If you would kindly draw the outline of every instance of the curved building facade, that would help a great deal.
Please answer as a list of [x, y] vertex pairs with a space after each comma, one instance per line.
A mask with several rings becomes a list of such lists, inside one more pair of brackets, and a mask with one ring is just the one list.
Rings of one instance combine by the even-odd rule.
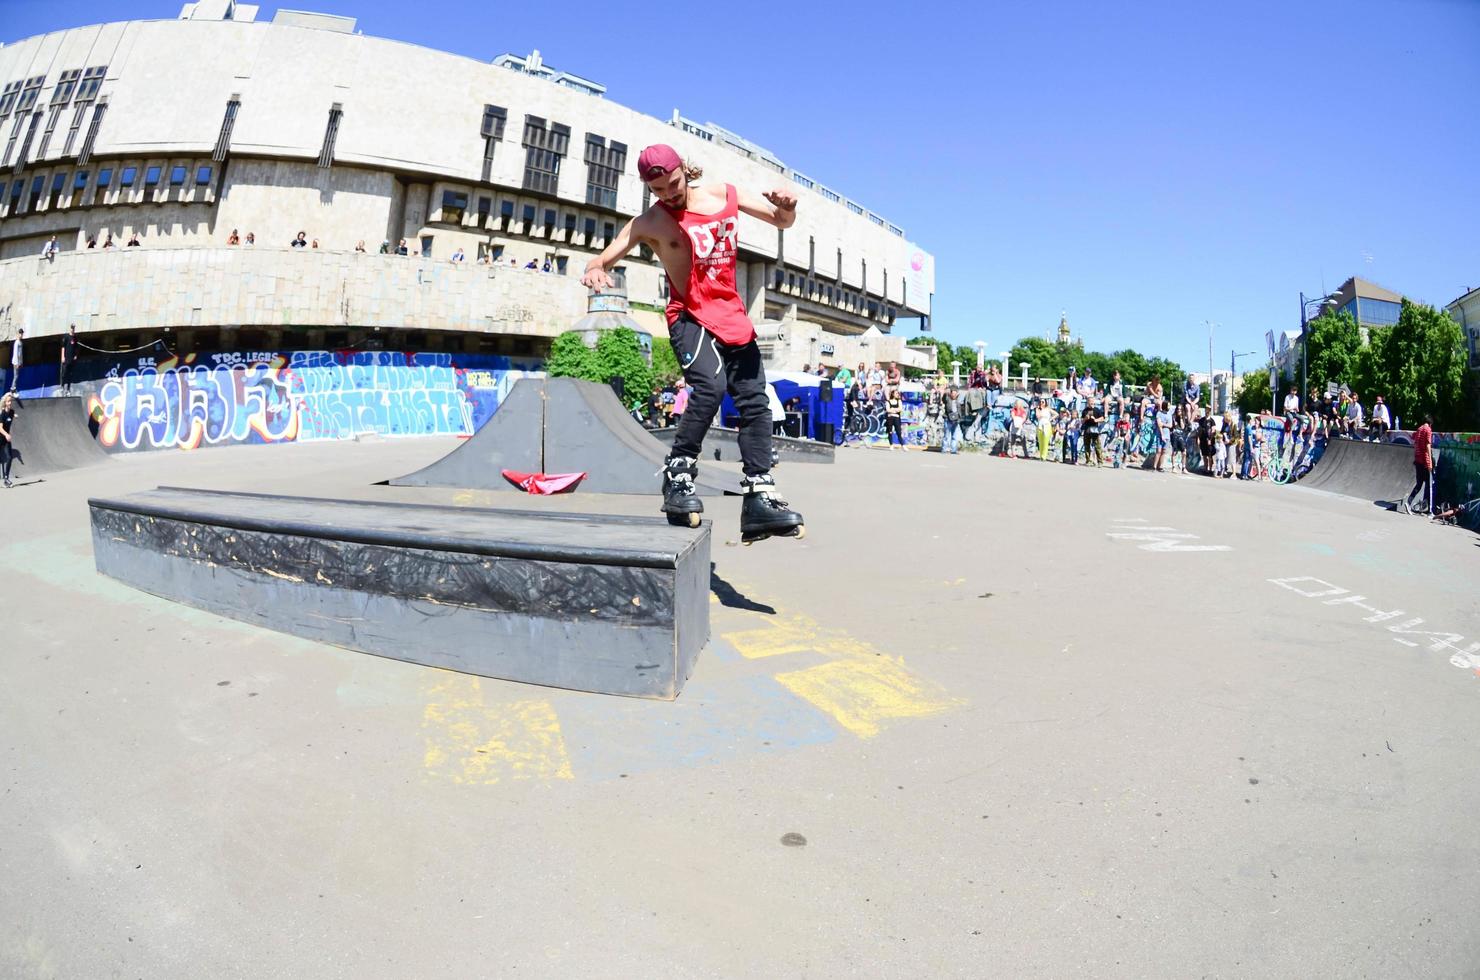
[[[259, 23], [255, 8], [225, 0], [185, 5], [178, 20], [111, 22], [0, 44], [0, 338], [26, 330], [27, 389], [55, 380], [58, 336], [72, 323], [91, 349], [125, 352], [154, 345], [139, 370], [162, 358], [304, 351], [407, 351], [476, 356], [511, 369], [537, 369], [551, 340], [588, 313], [588, 296], [578, 279], [587, 260], [650, 201], [634, 164], [641, 146], [667, 141], [715, 180], [763, 189], [784, 183], [801, 192], [797, 224], [783, 232], [742, 215], [738, 283], [773, 367], [908, 357], [892, 326], [907, 317], [929, 324], [934, 259], [909, 240], [903, 228], [720, 126], [647, 116], [610, 99], [599, 83], [545, 66], [538, 55], [504, 55], [486, 62], [355, 32], [352, 18], [288, 11]], [[652, 335], [665, 336], [666, 283], [652, 255], [635, 251], [621, 267], [635, 320]]]
[[[537, 57], [502, 56], [489, 63], [354, 32], [350, 19], [283, 11], [271, 22], [256, 22], [254, 8], [221, 0], [186, 5], [179, 20], [114, 23], [53, 33], [0, 45], [0, 259], [36, 256], [53, 234], [63, 252], [139, 237], [142, 249], [223, 247], [234, 229], [263, 248], [285, 249], [300, 230], [323, 251], [352, 252], [360, 241], [374, 255], [383, 241], [440, 262], [461, 248], [471, 268], [486, 254], [501, 268], [533, 262], [574, 280], [585, 260], [646, 204], [645, 189], [634, 173], [636, 149], [651, 142], [668, 141], [716, 180], [764, 188], [786, 180], [803, 191], [798, 223], [785, 232], [743, 217], [740, 281], [755, 320], [803, 317], [841, 335], [888, 329], [897, 318], [929, 316], [933, 261], [897, 225], [719, 127], [648, 117], [605, 97], [599, 84], [545, 67]], [[640, 306], [658, 307], [667, 297], [652, 259], [634, 253], [626, 265], [630, 297]]]

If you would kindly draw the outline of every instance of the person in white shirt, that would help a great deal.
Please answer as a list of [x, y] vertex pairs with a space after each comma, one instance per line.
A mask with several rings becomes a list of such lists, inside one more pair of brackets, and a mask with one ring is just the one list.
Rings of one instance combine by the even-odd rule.
[[1284, 410], [1287, 415], [1293, 415], [1298, 414], [1300, 406], [1300, 401], [1294, 386], [1292, 386], [1284, 400]]
[[465, 254], [462, 248], [460, 246], [452, 255], [450, 261], [454, 264], [462, 264], [465, 260]]
[[56, 255], [59, 250], [59, 246], [57, 236], [53, 235], [45, 244], [42, 253], [42, 257], [50, 261], [54, 261]]
[[1363, 428], [1364, 420], [1364, 409], [1360, 402], [1359, 396], [1356, 392], [1352, 392], [1350, 402], [1348, 406], [1346, 418], [1349, 434], [1355, 436], [1359, 429]]
[[19, 377], [23, 364], [23, 340], [25, 332], [23, 328], [18, 328], [12, 347], [11, 364], [12, 370], [9, 389], [12, 393], [16, 391]]
[[785, 409], [773, 384], [768, 382], [766, 385], [774, 435], [780, 435], [784, 433]]
[[1382, 440], [1391, 426], [1391, 416], [1382, 396], [1377, 396], [1373, 407], [1369, 432], [1369, 437], [1374, 440]]

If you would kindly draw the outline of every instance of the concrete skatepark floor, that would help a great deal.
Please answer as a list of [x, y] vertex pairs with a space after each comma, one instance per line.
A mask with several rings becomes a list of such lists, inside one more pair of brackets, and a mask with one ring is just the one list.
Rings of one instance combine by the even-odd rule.
[[548, 976], [581, 977], [1466, 976], [1480, 969], [1476, 746], [1480, 741], [1480, 675], [1461, 652], [1480, 639], [1476, 536], [1316, 491], [986, 458], [843, 450], [834, 466], [782, 466], [782, 493], [808, 517], [807, 539], [738, 547], [738, 500], [705, 500], [714, 527], [713, 639], [679, 701], [652, 703], [483, 680], [313, 644], [167, 603], [98, 577], [92, 568], [85, 498], [166, 484], [282, 493], [650, 514], [654, 498], [575, 496], [533, 500], [510, 493], [378, 487], [375, 482], [432, 462], [456, 443], [424, 439], [137, 454], [2, 493], [8, 625], [0, 681], [5, 776], [0, 794], [0, 976]]

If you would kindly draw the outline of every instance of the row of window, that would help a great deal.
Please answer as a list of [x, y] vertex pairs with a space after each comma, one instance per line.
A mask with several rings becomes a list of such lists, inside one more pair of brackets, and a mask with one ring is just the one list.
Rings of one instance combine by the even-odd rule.
[[[506, 227], [517, 218], [528, 234], [543, 233], [547, 238], [562, 229], [567, 240], [573, 240], [578, 231], [585, 236], [588, 243], [594, 241], [599, 231], [603, 241], [610, 241], [616, 235], [616, 222], [589, 216], [583, 217], [568, 211], [561, 216], [555, 207], [540, 207], [531, 203], [516, 205], [515, 201], [505, 199], [498, 201], [497, 221]], [[444, 190], [440, 204], [440, 220], [445, 223], [465, 225], [470, 215], [476, 215], [475, 227], [488, 228], [493, 220], [495, 199], [490, 195], [477, 195], [475, 208], [470, 209], [470, 194], [464, 191]]]
[[[79, 105], [94, 101], [107, 72], [107, 66], [93, 66], [88, 68], [69, 69], [60, 74], [49, 103], [55, 110], [75, 101]], [[0, 92], [0, 120], [4, 120], [13, 112], [25, 113], [32, 109], [45, 85], [46, 76], [40, 75], [7, 83]]]
[[115, 204], [127, 204], [166, 199], [173, 188], [183, 195], [186, 187], [209, 187], [213, 176], [212, 165], [151, 165], [142, 167], [134, 165], [99, 167], [94, 180], [91, 170], [61, 171], [48, 175], [16, 176], [11, 181], [0, 180], [0, 205], [5, 208], [0, 217], [11, 217], [37, 211], [44, 201], [48, 211], [59, 207], [94, 206], [106, 204], [111, 193]]
[[882, 314], [889, 323], [896, 318], [896, 308], [892, 306], [883, 306], [876, 300], [869, 298], [863, 293], [811, 277], [804, 273], [788, 272], [781, 268], [776, 268], [773, 273], [773, 288], [778, 291], [784, 290], [805, 295], [812, 298], [856, 312], [866, 312], [869, 317], [878, 317]]

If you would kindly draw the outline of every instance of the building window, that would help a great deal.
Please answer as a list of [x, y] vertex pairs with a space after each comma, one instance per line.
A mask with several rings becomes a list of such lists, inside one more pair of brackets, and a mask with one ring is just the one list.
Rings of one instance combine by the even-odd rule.
[[103, 203], [106, 192], [111, 183], [113, 172], [111, 168], [101, 168], [98, 173], [97, 181], [94, 187], [93, 204], [96, 205]]
[[547, 233], [551, 233], [555, 230], [557, 214], [554, 209], [545, 209], [542, 216], [543, 218], [542, 226]]
[[126, 167], [122, 169], [120, 176], [120, 186], [127, 188], [133, 187], [136, 180], [137, 172], [137, 167]]
[[234, 123], [240, 108], [240, 100], [238, 95], [233, 94], [226, 106], [220, 131], [212, 155], [213, 162], [224, 162], [229, 152], [231, 139]]
[[616, 228], [614, 222], [603, 222], [603, 239], [605, 243], [610, 243], [615, 236]]
[[48, 209], [54, 209], [58, 206], [61, 194], [65, 188], [67, 181], [67, 174], [59, 172], [53, 175], [48, 205]]
[[18, 80], [5, 85], [0, 94], [0, 120], [7, 118], [14, 109], [24, 82]]
[[526, 231], [532, 229], [535, 221], [536, 209], [534, 205], [530, 204], [523, 205], [521, 216], [521, 220], [525, 226]]
[[15, 171], [19, 172], [25, 164], [32, 141], [40, 123], [42, 112], [36, 112], [31, 117], [15, 161]]
[[75, 97], [78, 102], [89, 102], [95, 98], [107, 72], [107, 66], [94, 66], [86, 69], [77, 89]]
[[569, 127], [561, 124], [546, 124], [544, 118], [526, 115], [523, 144], [526, 149], [526, 158], [523, 184], [524, 189], [554, 196], [557, 192], [559, 177], [560, 164], [567, 151], [570, 131]]
[[212, 167], [208, 165], [202, 165], [197, 168], [195, 178], [195, 184], [198, 186], [207, 186], [211, 182], [212, 172]]
[[10, 135], [6, 145], [3, 157], [0, 157], [0, 167], [9, 165], [20, 130], [26, 121], [25, 115], [18, 115], [12, 126]]
[[61, 73], [52, 95], [51, 104], [55, 106], [65, 106], [70, 100], [76, 87], [81, 74], [81, 69], [71, 69]]
[[45, 80], [44, 76], [36, 76], [25, 80], [16, 107], [16, 112], [28, 112], [34, 105]]
[[187, 166], [177, 166], [172, 167], [169, 183], [171, 187], [179, 187], [184, 185], [188, 171]]
[[596, 231], [596, 220], [590, 217], [584, 219], [583, 226], [583, 233], [588, 243], [595, 237]]
[[564, 217], [564, 228], [567, 240], [572, 239], [575, 235], [577, 224], [577, 216], [572, 213], [567, 213]]
[[507, 200], [500, 202], [500, 214], [502, 219], [506, 223], [512, 220], [514, 215], [514, 202]]
[[617, 197], [618, 178], [625, 167], [627, 148], [625, 144], [613, 141], [608, 145], [606, 139], [598, 135], [588, 134], [586, 142], [585, 159], [588, 169], [588, 185], [586, 199], [588, 204], [615, 210]]
[[485, 226], [491, 213], [492, 203], [492, 199], [487, 196], [480, 196], [478, 199], [477, 214], [477, 222], [480, 227]]
[[442, 221], [448, 223], [461, 224], [468, 205], [468, 195], [464, 193], [458, 193], [444, 190], [441, 205]]
[[558, 274], [563, 276], [568, 274], [568, 256], [556, 256], [555, 263], [556, 270]]
[[325, 134], [317, 164], [319, 168], [329, 169], [332, 165], [337, 137], [343, 112], [341, 103], [334, 103], [329, 111]]
[[12, 182], [10, 202], [10, 213], [14, 214], [20, 206], [20, 203], [24, 188], [24, 180], [18, 179]]
[[151, 166], [146, 169], [145, 178], [145, 188], [152, 188], [157, 187], [160, 181], [162, 168], [158, 166]]
[[85, 189], [89, 176], [88, 171], [79, 171], [75, 174], [74, 183], [74, 189], [79, 191]]
[[481, 136], [484, 140], [484, 150], [482, 172], [482, 181], [490, 182], [496, 144], [502, 140], [507, 116], [506, 109], [493, 105], [485, 105], [480, 131]]
[[85, 166], [90, 160], [102, 119], [107, 109], [107, 101], [100, 100], [94, 109], [89, 127], [88, 132], [78, 156], [78, 163]]
[[852, 212], [861, 216], [865, 213], [864, 209], [859, 205], [851, 201], [846, 201], [845, 203], [847, 208]]
[[39, 175], [33, 178], [31, 186], [29, 203], [26, 210], [34, 212], [38, 207], [44, 187], [44, 177]]
[[815, 186], [812, 180], [798, 173], [793, 172], [792, 177], [795, 183], [807, 188], [812, 188]]

